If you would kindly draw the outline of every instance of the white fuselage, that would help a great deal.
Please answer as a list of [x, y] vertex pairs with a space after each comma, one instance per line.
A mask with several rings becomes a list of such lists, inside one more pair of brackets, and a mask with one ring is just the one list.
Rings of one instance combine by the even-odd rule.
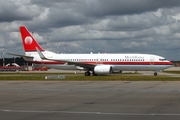
[[[91, 64], [96, 66], [101, 65], [106, 65], [111, 66], [113, 70], [129, 71], [133, 70], [134, 71], [155, 71], [162, 70], [168, 68], [172, 66], [172, 63], [163, 57], [151, 54], [58, 54], [51, 52], [47, 51], [43, 51], [44, 56], [45, 56], [50, 59], [59, 60], [70, 61], [78, 63], [79, 62], [87, 64]], [[47, 67], [52, 68], [66, 70], [87, 70], [86, 67], [82, 67], [77, 65], [69, 65], [65, 62], [54, 61], [46, 60], [41, 60], [37, 52], [26, 52], [26, 55], [29, 56], [33, 56], [34, 58], [33, 60], [29, 60], [29, 61], [37, 64], [41, 64]]]

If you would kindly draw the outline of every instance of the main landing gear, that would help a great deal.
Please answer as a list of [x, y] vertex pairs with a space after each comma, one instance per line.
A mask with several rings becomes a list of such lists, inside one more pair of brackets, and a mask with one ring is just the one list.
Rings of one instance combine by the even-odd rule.
[[86, 76], [90, 76], [91, 73], [88, 71], [87, 71], [83, 74]]
[[[86, 76], [90, 76], [91, 75], [90, 71], [87, 71], [83, 74]], [[92, 74], [93, 76], [97, 76], [97, 75], [93, 70]]]

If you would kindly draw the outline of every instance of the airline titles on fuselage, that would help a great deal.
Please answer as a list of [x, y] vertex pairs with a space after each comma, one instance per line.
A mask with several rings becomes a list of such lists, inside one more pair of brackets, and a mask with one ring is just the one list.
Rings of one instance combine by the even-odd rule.
[[125, 56], [125, 59], [144, 59], [144, 56]]

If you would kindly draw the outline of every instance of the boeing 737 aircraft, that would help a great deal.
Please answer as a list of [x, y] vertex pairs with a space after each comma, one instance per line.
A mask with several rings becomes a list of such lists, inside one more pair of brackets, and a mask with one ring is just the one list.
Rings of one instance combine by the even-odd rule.
[[49, 68], [52, 68], [64, 70], [81, 70], [85, 71], [85, 76], [89, 76], [91, 75], [111, 74], [113, 70], [114, 72], [115, 70], [124, 71], [154, 71], [154, 75], [157, 76], [157, 72], [170, 67], [174, 64], [171, 62], [160, 56], [151, 54], [125, 54], [127, 53], [121, 54], [58, 54], [46, 50], [38, 44], [38, 43], [30, 33], [25, 26], [21, 26], [20, 29], [21, 36], [22, 38], [22, 42], [24, 47], [25, 55], [21, 55], [13, 54], [12, 55], [22, 56], [27, 62], [29, 62], [37, 64], [41, 64]]

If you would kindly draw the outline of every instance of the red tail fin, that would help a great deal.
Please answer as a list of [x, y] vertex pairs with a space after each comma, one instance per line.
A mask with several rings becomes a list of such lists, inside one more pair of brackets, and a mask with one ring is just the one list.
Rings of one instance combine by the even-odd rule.
[[24, 48], [25, 52], [30, 51], [36, 51], [36, 46], [40, 51], [44, 51], [44, 50], [37, 42], [30, 33], [25, 26], [20, 26], [20, 31], [22, 39], [22, 41]]

